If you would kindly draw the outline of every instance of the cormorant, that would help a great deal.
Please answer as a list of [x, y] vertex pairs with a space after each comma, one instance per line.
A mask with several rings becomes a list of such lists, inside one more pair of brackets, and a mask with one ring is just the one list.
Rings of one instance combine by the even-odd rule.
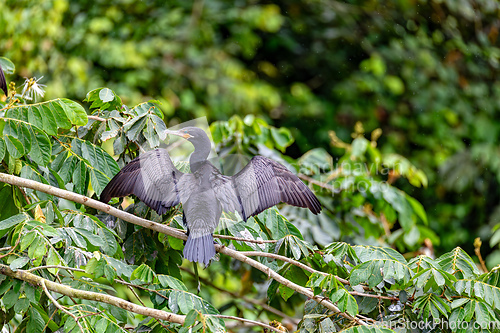
[[207, 160], [211, 146], [208, 136], [202, 129], [195, 127], [187, 127], [177, 131], [168, 131], [168, 134], [177, 135], [191, 142], [195, 149], [189, 158], [191, 173], [184, 173], [175, 168], [166, 149], [156, 149], [142, 154], [130, 162], [109, 182], [101, 194], [100, 201], [107, 203], [113, 197], [121, 197], [133, 194], [161, 215], [169, 208], [178, 204], [183, 203], [183, 220], [187, 226], [188, 236], [184, 250], [184, 257], [191, 261], [207, 264], [216, 254], [213, 241], [213, 233], [217, 226], [222, 212], [238, 212], [245, 221], [249, 218], [281, 202], [300, 207], [308, 208], [316, 215], [322, 210], [320, 203], [314, 194], [300, 179], [281, 164], [263, 156], [256, 156], [239, 172], [233, 176], [222, 175], [216, 167]]

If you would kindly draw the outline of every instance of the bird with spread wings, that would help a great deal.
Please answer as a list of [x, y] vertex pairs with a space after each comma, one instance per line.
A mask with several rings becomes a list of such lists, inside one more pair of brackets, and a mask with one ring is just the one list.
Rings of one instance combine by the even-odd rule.
[[156, 149], [142, 154], [128, 164], [110, 181], [101, 194], [100, 200], [106, 203], [113, 197], [121, 197], [133, 194], [160, 215], [166, 212], [169, 208], [182, 203], [183, 209], [183, 219], [188, 231], [188, 238], [185, 244], [184, 257], [190, 261], [208, 264], [215, 255], [215, 249], [213, 241], [213, 233], [218, 225], [222, 211], [237, 213], [246, 221], [250, 217], [258, 214], [266, 209], [282, 202], [291, 205], [310, 209], [315, 215], [321, 211], [320, 202], [310, 189], [294, 174], [281, 164], [263, 156], [254, 156], [243, 169], [233, 176], [222, 175], [216, 167], [207, 160], [211, 147], [210, 141], [207, 135], [202, 129], [195, 127], [187, 127], [177, 131], [168, 131], [168, 134], [179, 136], [191, 142], [195, 149], [189, 160], [191, 173], [184, 173], [176, 169], [166, 149]]

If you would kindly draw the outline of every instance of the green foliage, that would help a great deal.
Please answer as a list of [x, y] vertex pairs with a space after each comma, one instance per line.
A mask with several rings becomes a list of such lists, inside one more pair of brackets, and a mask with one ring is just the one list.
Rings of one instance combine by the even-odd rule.
[[[349, 141], [350, 129], [361, 120], [369, 131], [382, 128], [383, 154], [402, 153], [414, 165], [404, 177], [423, 169], [429, 180], [422, 178], [422, 171], [408, 178], [410, 185], [396, 179], [397, 185], [426, 206], [432, 228], [440, 237], [439, 243], [418, 227], [404, 233], [411, 244], [420, 236], [429, 238], [440, 254], [460, 244], [471, 244], [476, 235], [489, 240], [491, 229], [499, 224], [500, 164], [497, 144], [500, 127], [497, 121], [500, 112], [499, 91], [498, 2], [494, 0], [428, 1], [293, 1], [241, 1], [236, 7], [233, 1], [222, 0], [186, 2], [180, 1], [135, 3], [131, 1], [98, 1], [89, 9], [87, 1], [18, 2], [6, 0], [0, 15], [0, 26], [5, 27], [5, 38], [0, 41], [0, 54], [14, 60], [21, 76], [44, 75], [47, 81], [46, 98], [53, 99], [62, 96], [81, 101], [91, 89], [101, 100], [93, 106], [122, 105], [119, 94], [127, 105], [135, 105], [156, 96], [161, 103], [160, 107], [169, 125], [206, 115], [210, 121], [226, 120], [234, 115], [262, 117], [271, 125], [288, 127], [296, 140], [292, 146], [288, 130], [271, 131], [278, 149], [297, 158], [314, 147], [326, 148], [336, 160], [343, 152], [331, 147], [327, 131], [334, 130], [342, 140]], [[144, 119], [136, 125], [154, 146], [161, 122]], [[114, 151], [121, 155], [125, 143], [120, 121], [110, 129], [103, 138], [116, 137]], [[490, 267], [500, 262], [497, 235], [488, 248]], [[9, 137], [7, 143], [0, 143], [0, 156], [8, 143], [10, 150], [23, 152], [18, 141]], [[0, 64], [9, 76], [15, 67], [7, 58], [0, 58]], [[387, 159], [387, 163], [406, 164], [405, 159]], [[414, 191], [411, 186], [424, 186]], [[104, 86], [112, 89], [94, 90]], [[139, 131], [129, 133], [133, 138]]]
[[[261, 298], [265, 295], [270, 306], [293, 316], [304, 314], [298, 326], [299, 332], [393, 332], [399, 323], [426, 323], [427, 318], [449, 324], [468, 323], [492, 332], [486, 323], [500, 320], [499, 266], [482, 274], [469, 255], [459, 247], [434, 259], [422, 255], [408, 260], [401, 254], [420, 249], [428, 238], [437, 245], [440, 239], [429, 225], [431, 221], [421, 203], [410, 195], [409, 188], [425, 188], [429, 183], [426, 174], [406, 158], [380, 146], [380, 130], [374, 130], [368, 140], [361, 123], [355, 124], [352, 142], [343, 142], [333, 131], [328, 134], [333, 153], [321, 148], [312, 149], [297, 159], [283, 155], [292, 145], [297, 134], [283, 127], [275, 127], [256, 115], [245, 115], [211, 123], [210, 129], [226, 173], [236, 172], [252, 154], [260, 154], [273, 158], [296, 170], [318, 195], [325, 210], [319, 217], [294, 207], [272, 208], [245, 222], [233, 214], [223, 214], [218, 233], [234, 237], [277, 242], [253, 243], [230, 239], [218, 239], [222, 244], [240, 251], [261, 251], [288, 257], [305, 266], [294, 266], [291, 262], [258, 257], [259, 262], [289, 280], [336, 304], [344, 316], [331, 311], [312, 299], [306, 300], [293, 289], [274, 280], [268, 283], [266, 274], [223, 256], [200, 274], [205, 281], [200, 295], [195, 295], [196, 285], [182, 259], [182, 241], [114, 219], [91, 208], [33, 190], [3, 184], [0, 190], [0, 238], [4, 247], [0, 261], [15, 271], [28, 269], [40, 276], [77, 289], [116, 295], [155, 308], [187, 316], [183, 326], [142, 317], [100, 302], [61, 297], [57, 301], [76, 316], [84, 329], [104, 332], [149, 331], [224, 331], [225, 321], [213, 315], [226, 313], [267, 321], [277, 318], [276, 311], [263, 313], [237, 297]], [[138, 155], [140, 148], [153, 149], [166, 140], [167, 123], [172, 120], [169, 102], [162, 110], [154, 100], [128, 108], [116, 92], [108, 88], [97, 88], [86, 94], [88, 112], [76, 102], [63, 98], [30, 104], [28, 94], [12, 92], [0, 105], [0, 143], [1, 171], [97, 198], [111, 177], [126, 163]], [[39, 287], [0, 274], [3, 323], [32, 333], [45, 330], [79, 331], [77, 322], [65, 312], [57, 310]], [[281, 103], [279, 96], [268, 84], [258, 81], [249, 86], [243, 77], [236, 75], [231, 82], [235, 100], [223, 101], [224, 95], [213, 94], [209, 107], [221, 110], [248, 107], [251, 111], [273, 109]], [[358, 86], [361, 91], [386, 98], [407, 94], [406, 82], [391, 74], [383, 56], [375, 54], [361, 64], [362, 73], [368, 87]], [[238, 17], [231, 25], [250, 24], [250, 28], [230, 30], [257, 39], [256, 29], [270, 34], [285, 23], [276, 5], [263, 5], [252, 10], [231, 9], [227, 17]], [[177, 208], [160, 217], [135, 198], [111, 201], [137, 215], [182, 229], [181, 214]], [[181, 96], [183, 107], [195, 114], [203, 108], [201, 91], [211, 89], [207, 79], [218, 74], [201, 72], [191, 80], [200, 84]], [[290, 94], [311, 107], [311, 93], [305, 85], [294, 84]], [[146, 55], [139, 53], [134, 60], [125, 53], [122, 66], [136, 68], [144, 65]], [[89, 28], [98, 36], [115, 26], [95, 19]], [[250, 58], [254, 55], [249, 45], [241, 45], [235, 53]], [[219, 289], [211, 289], [210, 284], [229, 290], [230, 297], [221, 296]], [[208, 50], [201, 57], [208, 63], [215, 55]], [[3, 59], [9, 73], [14, 71], [13, 65]], [[210, 62], [207, 70], [222, 63]], [[192, 51], [207, 41], [199, 40]], [[334, 152], [341, 156], [334, 164]], [[65, 11], [53, 9], [54, 16]], [[263, 92], [255, 102], [255, 92]], [[355, 324], [348, 316], [358, 316]], [[456, 331], [440, 326], [441, 331]], [[216, 13], [211, 6], [207, 15]], [[208, 29], [203, 38], [211, 38]]]

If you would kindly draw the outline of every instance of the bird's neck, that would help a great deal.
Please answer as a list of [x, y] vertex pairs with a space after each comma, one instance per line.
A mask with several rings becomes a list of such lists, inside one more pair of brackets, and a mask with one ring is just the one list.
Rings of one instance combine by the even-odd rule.
[[211, 147], [210, 142], [207, 137], [207, 140], [200, 140], [199, 142], [195, 142], [194, 144], [195, 148], [194, 152], [191, 154], [190, 159], [190, 168], [192, 173], [196, 172], [203, 164], [207, 159], [209, 155]]

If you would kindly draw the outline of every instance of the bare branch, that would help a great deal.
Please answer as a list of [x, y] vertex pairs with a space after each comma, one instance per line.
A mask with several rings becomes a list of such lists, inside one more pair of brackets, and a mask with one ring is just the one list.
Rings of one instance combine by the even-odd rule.
[[47, 296], [57, 308], [68, 315], [74, 319], [79, 328], [82, 333], [84, 332], [83, 328], [80, 323], [78, 318], [73, 314], [62, 306], [57, 301], [50, 293], [45, 284], [44, 279], [40, 279], [40, 285], [41, 285], [44, 291]]
[[96, 120], [102, 122], [106, 122], [107, 120], [107, 119], [96, 116], [88, 115], [87, 118], [89, 119]]
[[85, 272], [85, 270], [77, 268], [63, 266], [57, 265], [47, 265], [45, 266], [40, 266], [34, 267], [30, 269], [26, 270], [26, 272], [32, 272], [38, 270], [52, 268], [67, 270], [73, 271], [84, 272]]
[[250, 320], [238, 317], [222, 315], [210, 315], [210, 316], [223, 319], [227, 319], [236, 320], [242, 322], [251, 324], [254, 326], [260, 326], [279, 333], [283, 333], [283, 331], [271, 326], [267, 324], [262, 323], [257, 321]]
[[48, 280], [23, 270], [12, 271], [9, 266], [0, 264], [0, 274], [6, 275], [14, 278], [28, 282], [34, 285], [45, 285], [47, 289], [60, 294], [72, 297], [106, 303], [116, 306], [131, 312], [179, 324], [184, 324], [185, 316], [171, 313], [164, 311], [141, 306], [110, 295], [87, 291], [72, 288], [68, 286]]
[[241, 241], [249, 243], [256, 243], [260, 244], [269, 243], [276, 243], [279, 241], [275, 240], [261, 240], [249, 239], [242, 237], [238, 237], [223, 235], [214, 234], [214, 237], [222, 239], [227, 239], [232, 240]]

